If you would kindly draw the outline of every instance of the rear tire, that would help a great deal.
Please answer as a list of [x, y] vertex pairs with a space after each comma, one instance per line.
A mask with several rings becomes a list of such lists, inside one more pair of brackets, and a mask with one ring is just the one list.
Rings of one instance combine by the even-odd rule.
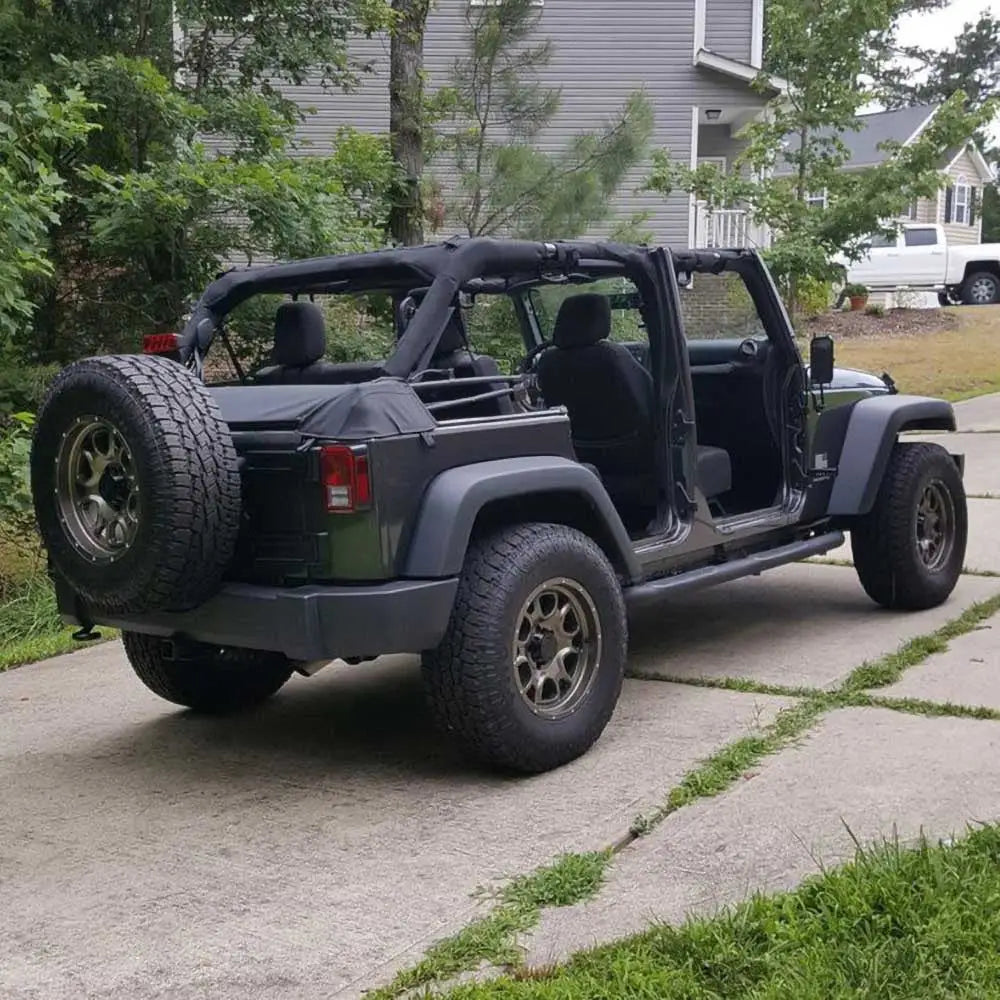
[[851, 528], [852, 549], [857, 573], [866, 592], [877, 603], [889, 609], [922, 610], [941, 605], [953, 592], [964, 565], [968, 527], [965, 491], [957, 466], [945, 449], [933, 444], [914, 443], [895, 445], [872, 511]]
[[1000, 277], [992, 272], [978, 272], [968, 276], [962, 286], [961, 298], [965, 305], [988, 305], [997, 303], [1000, 299]]
[[276, 693], [290, 677], [294, 669], [289, 660], [281, 654], [265, 651], [216, 647], [205, 645], [182, 649], [183, 657], [173, 656], [171, 642], [154, 636], [126, 631], [122, 635], [126, 654], [137, 676], [150, 691], [167, 701], [207, 714], [223, 714], [254, 706]]
[[472, 756], [495, 767], [536, 774], [563, 765], [585, 753], [603, 732], [614, 711], [622, 688], [627, 649], [627, 627], [623, 597], [616, 574], [602, 550], [586, 534], [559, 524], [526, 524], [505, 528], [476, 541], [468, 551], [448, 632], [437, 649], [423, 656], [423, 683], [438, 726], [456, 737]]
[[199, 605], [216, 591], [234, 554], [241, 514], [240, 478], [231, 435], [209, 390], [182, 365], [158, 357], [110, 356], [85, 359], [64, 369], [54, 380], [37, 420], [31, 458], [32, 489], [40, 533], [56, 572], [94, 609], [114, 613], [185, 610]]

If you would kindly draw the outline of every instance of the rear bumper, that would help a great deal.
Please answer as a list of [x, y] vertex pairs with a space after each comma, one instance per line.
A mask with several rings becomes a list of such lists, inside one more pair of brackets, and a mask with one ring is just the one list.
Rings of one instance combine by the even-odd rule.
[[230, 583], [203, 605], [191, 611], [119, 616], [90, 611], [66, 585], [56, 580], [57, 601], [64, 620], [71, 624], [93, 623], [169, 638], [183, 638], [212, 644], [277, 651], [295, 660], [312, 661], [402, 653], [416, 653], [435, 647], [446, 632], [458, 585], [457, 578], [421, 581], [401, 581], [369, 586], [308, 586], [297, 588], [279, 588]]

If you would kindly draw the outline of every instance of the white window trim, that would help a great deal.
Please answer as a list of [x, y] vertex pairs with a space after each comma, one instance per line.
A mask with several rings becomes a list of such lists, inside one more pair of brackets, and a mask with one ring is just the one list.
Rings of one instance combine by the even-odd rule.
[[956, 178], [953, 190], [952, 223], [967, 226], [971, 225], [971, 187], [964, 175], [960, 175]]
[[750, 64], [756, 68], [761, 68], [763, 59], [764, 23], [764, 0], [752, 0], [752, 24]]
[[822, 192], [818, 194], [814, 193], [807, 193], [806, 198], [806, 203], [811, 207], [816, 207], [817, 204], [825, 210], [828, 206], [829, 202], [828, 189], [824, 188]]
[[[698, 143], [700, 120], [700, 106], [692, 106], [690, 150], [690, 158], [689, 165], [692, 170], [697, 169], [699, 156]], [[688, 246], [692, 248], [696, 246], [697, 236], [698, 209], [696, 195], [692, 192], [689, 196], [689, 215]]]
[[697, 64], [699, 53], [705, 49], [706, 35], [707, 0], [695, 0], [694, 5], [694, 32], [692, 60], [694, 64]]

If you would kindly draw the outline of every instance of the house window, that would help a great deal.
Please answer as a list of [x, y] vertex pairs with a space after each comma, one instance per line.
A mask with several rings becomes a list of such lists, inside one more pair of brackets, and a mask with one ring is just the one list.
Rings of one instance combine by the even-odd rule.
[[906, 218], [911, 221], [919, 221], [919, 202], [915, 199], [908, 207], [905, 214]]
[[960, 176], [956, 182], [954, 189], [953, 216], [953, 222], [963, 225], [971, 225], [971, 189], [965, 178]]
[[826, 209], [828, 205], [828, 194], [827, 189], [823, 189], [822, 192], [814, 193], [809, 193], [806, 198], [807, 204], [813, 208], [817, 208]]

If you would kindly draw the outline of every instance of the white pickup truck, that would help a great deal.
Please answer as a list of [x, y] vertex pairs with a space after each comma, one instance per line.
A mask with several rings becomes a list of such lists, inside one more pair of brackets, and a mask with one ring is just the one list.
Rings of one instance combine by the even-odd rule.
[[876, 235], [871, 238], [869, 250], [861, 260], [847, 265], [847, 282], [862, 284], [875, 291], [889, 291], [907, 289], [937, 292], [942, 304], [961, 302], [970, 305], [986, 305], [1000, 302], [1000, 244], [948, 245], [943, 227], [939, 225], [914, 223], [902, 225], [895, 237]]

